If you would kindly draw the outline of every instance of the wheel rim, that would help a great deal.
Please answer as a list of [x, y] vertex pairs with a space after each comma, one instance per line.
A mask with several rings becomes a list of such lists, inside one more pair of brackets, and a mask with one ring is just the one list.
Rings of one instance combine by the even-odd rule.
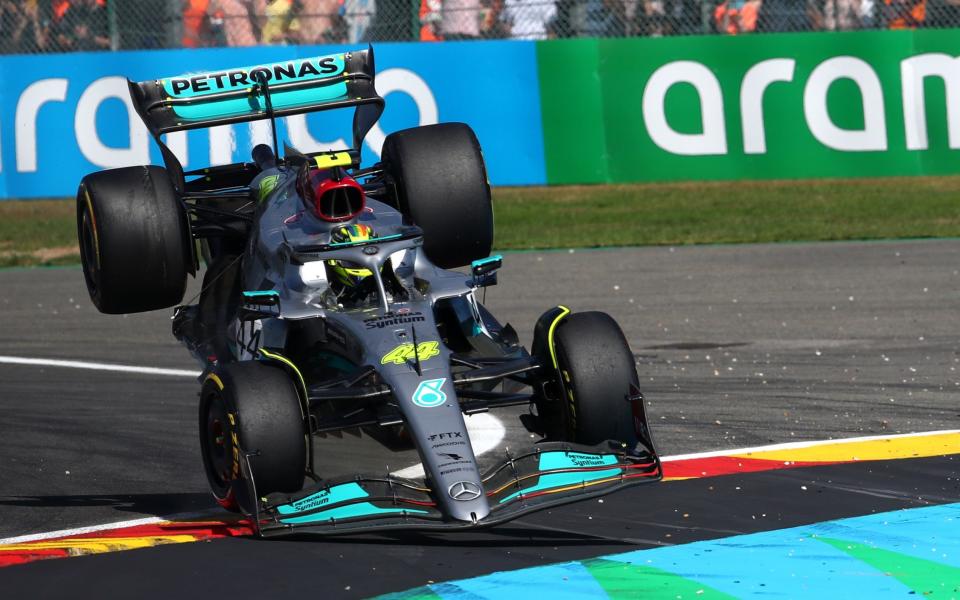
[[205, 467], [210, 485], [219, 500], [227, 497], [232, 479], [231, 470], [233, 465], [232, 456], [232, 445], [229, 438], [230, 433], [225, 405], [218, 393], [210, 393], [205, 400], [206, 409], [202, 423], [204, 428], [202, 432], [202, 449]]

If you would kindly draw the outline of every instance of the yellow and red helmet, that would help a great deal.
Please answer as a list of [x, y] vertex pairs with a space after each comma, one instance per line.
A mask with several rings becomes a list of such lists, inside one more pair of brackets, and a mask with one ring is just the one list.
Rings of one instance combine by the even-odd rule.
[[[328, 269], [331, 279], [351, 288], [359, 285], [368, 277], [373, 274], [370, 270], [346, 261], [334, 260], [327, 261]], [[377, 235], [371, 226], [360, 224], [336, 227], [331, 233], [331, 242], [335, 244], [356, 243], [375, 239]]]

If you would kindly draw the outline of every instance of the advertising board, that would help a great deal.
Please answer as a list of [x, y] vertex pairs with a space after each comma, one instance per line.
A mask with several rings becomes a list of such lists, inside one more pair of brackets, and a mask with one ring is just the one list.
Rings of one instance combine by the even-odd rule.
[[960, 169], [960, 38], [956, 30], [920, 30], [735, 36], [712, 36], [555, 41], [538, 45], [538, 52], [548, 180], [552, 184], [670, 180], [853, 177], [959, 173]]
[[[189, 72], [206, 71], [320, 55], [348, 49], [332, 47], [263, 47], [201, 50], [176, 50], [0, 57], [0, 158], [0, 197], [73, 196], [82, 175], [95, 170], [139, 164], [162, 164], [159, 153], [132, 107], [126, 81], [153, 79]], [[387, 100], [387, 109], [365, 141], [364, 165], [377, 161], [385, 136], [390, 132], [418, 125], [451, 121], [469, 122], [475, 129], [485, 151], [490, 179], [500, 185], [545, 183], [535, 50], [534, 44], [505, 42], [422, 44], [381, 44], [376, 47], [377, 89]], [[270, 141], [269, 122], [258, 122], [171, 134], [167, 142], [187, 169], [249, 160], [253, 144]], [[280, 120], [278, 136], [303, 152], [349, 146], [352, 114], [343, 110], [324, 113], [286, 118]]]
[[[378, 44], [376, 48], [377, 86], [388, 107], [364, 144], [364, 166], [376, 161], [386, 134], [415, 125], [454, 121], [468, 122], [478, 134], [493, 185], [581, 184], [656, 181], [936, 175], [960, 173], [960, 30], [916, 30], [648, 38]], [[81, 177], [92, 170], [162, 161], [130, 104], [125, 82], [328, 54], [348, 48], [277, 46], [248, 48], [177, 50], [0, 57], [0, 198], [72, 196]], [[248, 160], [251, 146], [271, 139], [268, 122], [258, 122], [171, 134], [167, 142], [188, 169]], [[280, 119], [279, 136], [303, 152], [346, 147], [350, 138], [350, 116], [336, 112]]]

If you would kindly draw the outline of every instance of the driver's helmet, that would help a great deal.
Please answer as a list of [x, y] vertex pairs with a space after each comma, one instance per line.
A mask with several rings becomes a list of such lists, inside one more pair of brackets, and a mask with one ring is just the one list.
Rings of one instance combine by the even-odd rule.
[[[370, 270], [350, 262], [338, 260], [328, 260], [327, 265], [329, 274], [332, 280], [336, 281], [349, 289], [358, 286], [367, 278], [373, 274]], [[335, 244], [340, 243], [361, 242], [370, 240], [378, 237], [371, 226], [360, 224], [336, 227], [331, 234], [331, 242]]]

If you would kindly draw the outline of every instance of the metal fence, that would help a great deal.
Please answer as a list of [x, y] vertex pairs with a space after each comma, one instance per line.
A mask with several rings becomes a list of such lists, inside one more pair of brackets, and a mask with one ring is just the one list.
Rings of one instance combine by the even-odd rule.
[[301, 44], [482, 39], [540, 39], [574, 37], [606, 37], [760, 33], [765, 32], [960, 27], [960, 0], [0, 0], [0, 54], [192, 47], [243, 46], [263, 44]]

